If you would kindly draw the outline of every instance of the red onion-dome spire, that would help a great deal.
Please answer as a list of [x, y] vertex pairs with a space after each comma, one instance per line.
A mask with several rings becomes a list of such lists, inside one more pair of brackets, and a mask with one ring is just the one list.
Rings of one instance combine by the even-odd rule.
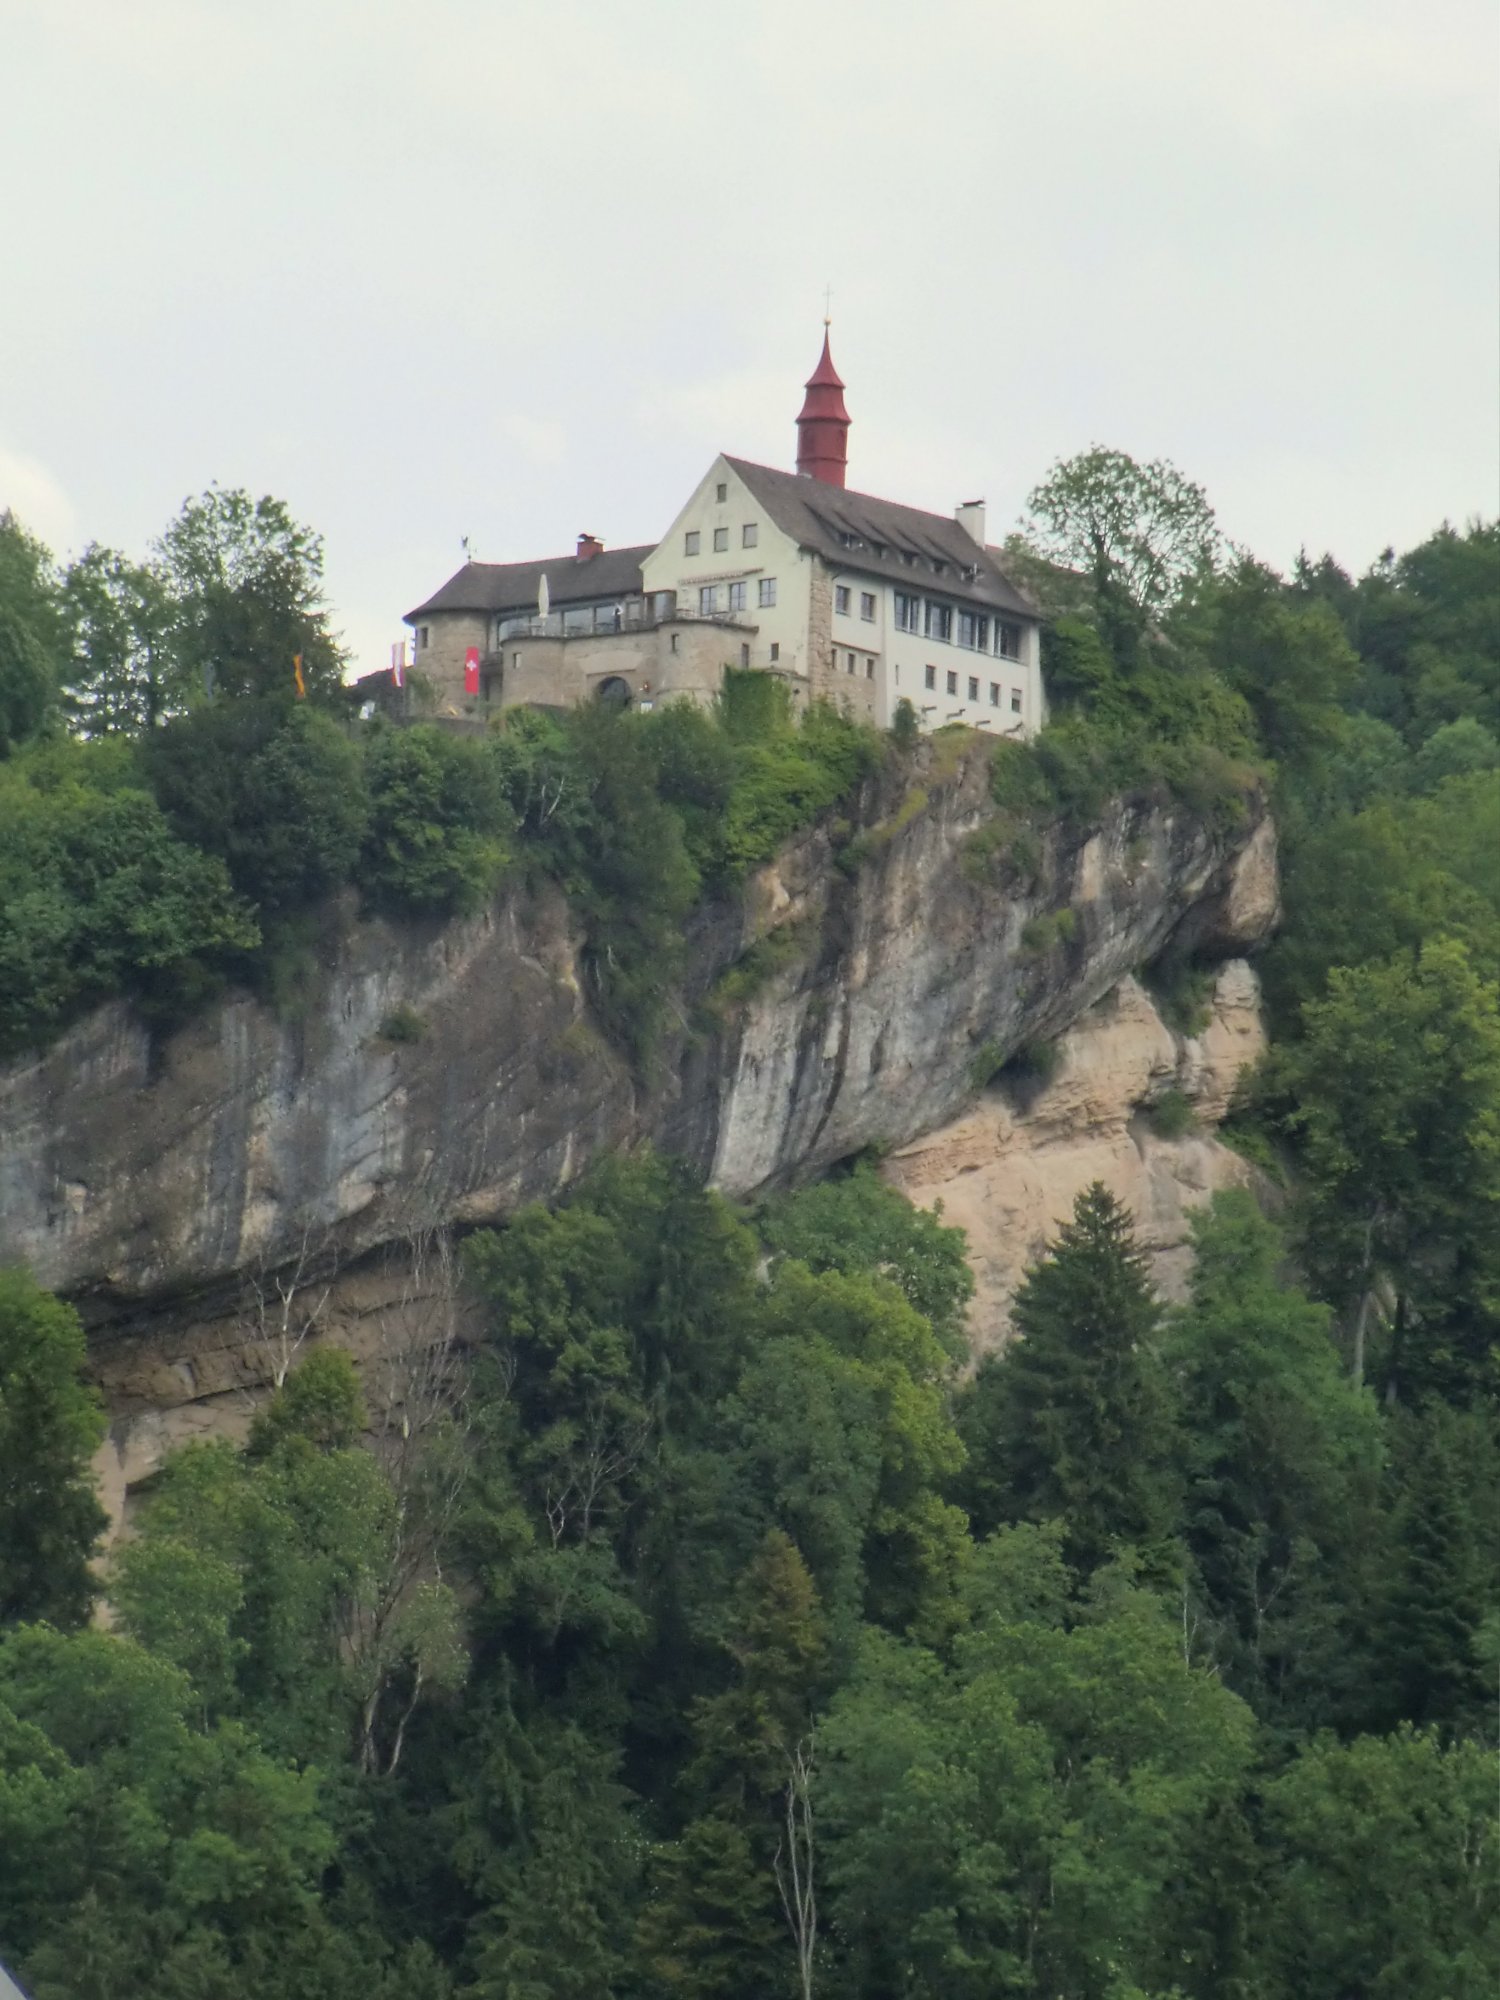
[[797, 473], [842, 488], [846, 485], [847, 435], [851, 421], [844, 404], [844, 385], [832, 363], [828, 332], [829, 322], [825, 319], [825, 334], [820, 362], [807, 382], [804, 403], [796, 421], [798, 433]]

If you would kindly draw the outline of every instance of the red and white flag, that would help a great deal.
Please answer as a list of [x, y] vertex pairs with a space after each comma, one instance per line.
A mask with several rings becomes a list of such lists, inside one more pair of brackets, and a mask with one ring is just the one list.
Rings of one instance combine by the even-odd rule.
[[480, 654], [478, 646], [471, 646], [465, 651], [464, 690], [466, 695], [478, 695], [480, 688]]
[[404, 687], [405, 661], [406, 646], [404, 640], [391, 643], [391, 674], [393, 685], [398, 688]]

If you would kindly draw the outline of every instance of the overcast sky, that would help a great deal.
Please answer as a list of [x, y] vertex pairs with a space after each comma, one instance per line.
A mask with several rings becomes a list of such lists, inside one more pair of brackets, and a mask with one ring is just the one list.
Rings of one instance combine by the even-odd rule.
[[717, 450], [790, 466], [800, 386], [817, 359], [825, 283], [832, 287], [834, 357], [848, 385], [850, 486], [940, 511], [982, 493], [998, 540], [1052, 461], [1096, 442], [1173, 461], [1206, 487], [1226, 531], [1281, 567], [1304, 545], [1356, 567], [1497, 504], [1497, 28], [1492, 0], [696, 0], [0, 0], [0, 496], [62, 555], [95, 539], [139, 554], [187, 496], [213, 480], [276, 494], [326, 536], [328, 595], [360, 669], [384, 664], [401, 615], [460, 565], [464, 534], [486, 561], [560, 553], [585, 529], [613, 544], [656, 540]]

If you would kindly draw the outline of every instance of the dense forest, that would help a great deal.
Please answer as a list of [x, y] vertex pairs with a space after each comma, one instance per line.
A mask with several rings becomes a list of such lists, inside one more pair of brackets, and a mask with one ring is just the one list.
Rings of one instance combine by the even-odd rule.
[[[1268, 793], [1281, 831], [1287, 920], [1260, 964], [1273, 1039], [1225, 1131], [1257, 1166], [1260, 1195], [1220, 1195], [1199, 1218], [1187, 1301], [1156, 1298], [1126, 1212], [1090, 1188], [1017, 1295], [1014, 1343], [971, 1369], [964, 1238], [889, 1190], [870, 1161], [738, 1211], [663, 1157], [605, 1160], [559, 1205], [424, 1248], [438, 1289], [478, 1311], [361, 1379], [339, 1351], [311, 1345], [257, 1414], [247, 1449], [192, 1444], [168, 1461], [102, 1579], [87, 1462], [103, 1430], [76, 1314], [18, 1271], [0, 1274], [0, 1954], [39, 2000], [649, 2000], [989, 2000], [1479, 2000], [1500, 1961], [1500, 1842], [1495, 1813], [1500, 1606], [1500, 528], [1449, 529], [1354, 580], [1327, 558], [1281, 576], [1220, 542], [1204, 497], [1169, 468], [1090, 452], [1039, 487], [1012, 560], [1046, 607], [1051, 724], [1033, 744], [992, 747], [993, 812], [964, 861], [1001, 898], [1035, 866], [1039, 830], [1136, 794], [1230, 823]], [[798, 726], [766, 684], [731, 675], [717, 712], [516, 717], [483, 739], [355, 721], [319, 591], [320, 547], [278, 504], [216, 489], [187, 506], [143, 564], [94, 548], [63, 572], [14, 520], [0, 521], [0, 1047], [23, 1052], [108, 995], [171, 1020], [234, 980], [287, 1007], [329, 909], [462, 913], [515, 873], [557, 882], [577, 911], [600, 1028], [647, 1068], [692, 909], [847, 798], [877, 766], [928, 757], [907, 714], [883, 737], [820, 708]], [[1191, 1028], [1209, 976], [1189, 959], [1148, 969], [1165, 1008]]]

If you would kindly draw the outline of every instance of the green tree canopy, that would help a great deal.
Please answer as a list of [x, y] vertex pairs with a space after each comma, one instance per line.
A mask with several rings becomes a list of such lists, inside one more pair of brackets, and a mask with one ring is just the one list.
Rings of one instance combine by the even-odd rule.
[[193, 1005], [217, 988], [226, 964], [261, 941], [253, 915], [234, 893], [222, 861], [175, 837], [160, 808], [113, 752], [125, 745], [38, 745], [0, 769], [0, 1054], [43, 1043], [84, 1006], [126, 992], [164, 1016]]
[[1002, 1354], [985, 1359], [957, 1417], [971, 1462], [961, 1488], [978, 1531], [1012, 1520], [1063, 1521], [1070, 1560], [1088, 1573], [1124, 1544], [1134, 1547], [1158, 1570], [1169, 1565], [1176, 1496], [1170, 1468], [1175, 1446], [1171, 1397], [1154, 1349], [1161, 1315], [1126, 1213], [1097, 1182], [1077, 1198], [1072, 1216], [1018, 1290], [1011, 1315], [1019, 1338]]
[[1089, 576], [1103, 630], [1118, 660], [1131, 659], [1147, 625], [1173, 601], [1190, 578], [1213, 565], [1220, 543], [1212, 510], [1202, 490], [1164, 459], [1141, 463], [1120, 451], [1096, 445], [1086, 452], [1058, 462], [1029, 496], [1022, 534], [1043, 559]]
[[872, 1161], [859, 1160], [846, 1175], [835, 1176], [768, 1204], [761, 1219], [761, 1233], [776, 1254], [799, 1260], [815, 1271], [877, 1272], [895, 1282], [946, 1344], [962, 1347], [965, 1310], [974, 1290], [962, 1230], [941, 1223], [941, 1209], [931, 1212], [916, 1208], [882, 1180]]
[[1349, 1661], [1351, 1581], [1366, 1584], [1383, 1442], [1374, 1400], [1348, 1383], [1331, 1337], [1329, 1312], [1282, 1278], [1285, 1242], [1243, 1190], [1220, 1193], [1193, 1224], [1195, 1260], [1188, 1303], [1170, 1316], [1163, 1356], [1179, 1400], [1182, 1461], [1186, 1470], [1182, 1528], [1209, 1624], [1207, 1642], [1231, 1685], [1261, 1713], [1301, 1727], [1358, 1706], [1363, 1692], [1343, 1686]]
[[1252, 1717], [1211, 1674], [1187, 1664], [1166, 1606], [1118, 1582], [1073, 1623], [1044, 1615], [988, 1617], [960, 1640], [954, 1664], [885, 1638], [870, 1637], [823, 1730], [822, 1841], [833, 1922], [849, 1953], [837, 1991], [955, 2000], [1061, 1993], [1097, 2000], [1134, 1992], [1220, 1994], [1241, 1967], [1215, 1951], [1213, 1916], [1184, 1892], [1218, 1844], [1220, 1816], [1235, 1806], [1251, 1759]]
[[63, 580], [62, 601], [72, 641], [72, 656], [67, 676], [66, 700], [72, 727], [87, 737], [142, 734], [185, 707], [195, 690], [179, 661], [174, 641], [174, 606], [167, 583], [157, 570], [93, 543], [70, 566]]
[[1375, 1289], [1384, 1281], [1394, 1294], [1382, 1374], [1388, 1395], [1409, 1394], [1414, 1385], [1441, 1383], [1462, 1401], [1476, 1387], [1494, 1385], [1496, 1222], [1500, 1214], [1500, 1017], [1493, 989], [1477, 976], [1457, 939], [1436, 938], [1414, 959], [1404, 956], [1330, 974], [1327, 996], [1303, 1007], [1304, 1038], [1281, 1051], [1274, 1073], [1287, 1099], [1286, 1123], [1299, 1136], [1310, 1176], [1303, 1201], [1307, 1250], [1322, 1287], [1352, 1322], [1356, 1375], [1362, 1370], [1364, 1332]]
[[141, 748], [156, 799], [181, 838], [224, 862], [237, 891], [268, 914], [294, 910], [330, 892], [348, 877], [366, 828], [367, 802], [359, 753], [330, 718], [276, 698], [246, 698], [206, 705], [154, 732]]
[[82, 1325], [71, 1307], [41, 1290], [24, 1271], [0, 1268], [0, 1627], [22, 1620], [45, 1620], [64, 1628], [86, 1618], [96, 1590], [88, 1561], [106, 1520], [93, 1489], [89, 1460], [106, 1432], [98, 1394], [81, 1379], [86, 1353]]
[[1404, 1730], [1388, 1738], [1364, 1737], [1342, 1747], [1325, 1738], [1313, 1744], [1267, 1789], [1264, 1807], [1269, 1838], [1267, 1907], [1260, 1923], [1262, 1971], [1275, 1994], [1296, 1995], [1360, 1993], [1387, 2000], [1481, 2000], [1491, 1992], [1500, 1942], [1500, 1901], [1493, 1864], [1494, 1753], [1473, 1742], [1441, 1747], [1433, 1735]]
[[311, 697], [331, 697], [340, 687], [344, 653], [329, 627], [322, 595], [323, 545], [321, 536], [295, 520], [282, 500], [215, 485], [188, 501], [154, 546], [153, 556], [173, 600], [175, 657], [182, 673], [208, 694], [234, 697], [252, 695], [290, 702], [295, 696], [293, 659], [301, 656], [305, 684]]
[[49, 551], [24, 528], [11, 511], [0, 512], [0, 759], [40, 731], [56, 700], [63, 675], [66, 652], [65, 625], [60, 602], [58, 583]]

